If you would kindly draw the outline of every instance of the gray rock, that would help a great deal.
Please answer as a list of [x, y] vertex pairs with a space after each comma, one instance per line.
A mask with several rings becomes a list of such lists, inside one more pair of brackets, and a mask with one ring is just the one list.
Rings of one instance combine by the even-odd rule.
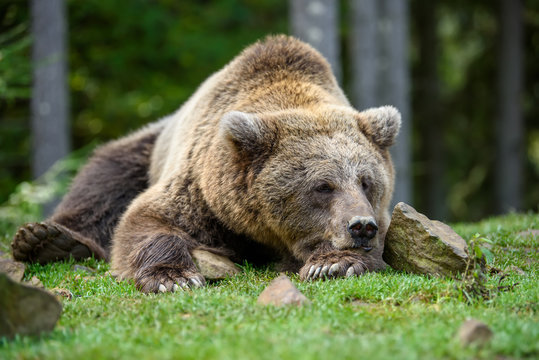
[[40, 288], [44, 288], [44, 286], [38, 277], [34, 276], [33, 276], [30, 280], [23, 282], [23, 284]]
[[441, 222], [429, 220], [425, 215], [418, 213], [413, 207], [401, 202], [396, 205], [393, 212], [391, 222], [385, 240], [383, 259], [394, 269], [415, 273], [442, 276], [450, 276], [465, 270], [468, 259], [468, 248], [466, 242], [447, 225]]
[[197, 249], [192, 251], [192, 256], [197, 267], [201, 273], [206, 279], [215, 280], [221, 279], [238, 274], [240, 271], [234, 263], [227, 258], [204, 250]]
[[539, 230], [537, 229], [528, 229], [530, 230], [523, 231], [518, 233], [519, 236], [527, 238], [527, 237], [534, 238], [538, 238], [539, 236]]
[[487, 343], [493, 337], [493, 333], [489, 327], [485, 324], [477, 320], [473, 319], [467, 319], [461, 326], [458, 333], [459, 339], [462, 345], [467, 346], [472, 344], [479, 345], [483, 345]]
[[114, 278], [118, 277], [117, 276], [113, 271], [109, 270], [107, 271], [102, 275], [105, 276], [109, 276]]
[[73, 266], [73, 270], [76, 271], [81, 271], [85, 272], [89, 274], [92, 274], [96, 272], [97, 271], [93, 269], [85, 266], [76, 264], [76, 265]]
[[509, 269], [510, 271], [515, 273], [519, 275], [526, 275], [526, 272], [520, 268], [514, 265], [511, 265]]
[[372, 303], [371, 303], [356, 299], [357, 300], [353, 300], [351, 303], [352, 306], [360, 308], [372, 308], [376, 305]]
[[62, 312], [62, 307], [59, 301], [52, 295], [44, 290], [37, 288], [20, 284], [12, 280], [6, 274], [0, 274], [0, 337], [13, 338], [16, 334], [25, 335], [38, 335], [43, 332], [52, 331]]
[[305, 297], [292, 283], [286, 275], [281, 275], [269, 284], [258, 297], [257, 303], [263, 305], [273, 305], [277, 306], [286, 305], [295, 305], [299, 306], [310, 303], [310, 300]]
[[11, 260], [13, 259], [0, 258], [0, 273], [4, 273], [8, 275], [12, 280], [17, 281], [21, 281], [24, 275], [25, 269], [25, 264]]
[[72, 300], [73, 296], [73, 294], [68, 289], [60, 288], [54, 288], [50, 290], [59, 301], [64, 300], [62, 299]]

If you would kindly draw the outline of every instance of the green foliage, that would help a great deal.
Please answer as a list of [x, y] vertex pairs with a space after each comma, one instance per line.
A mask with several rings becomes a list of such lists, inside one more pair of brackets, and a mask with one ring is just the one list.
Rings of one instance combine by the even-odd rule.
[[490, 264], [494, 261], [494, 256], [492, 252], [488, 248], [489, 244], [492, 245], [492, 241], [485, 237], [483, 237], [477, 232], [469, 242], [469, 247], [474, 258], [478, 261], [480, 261], [486, 264]]
[[229, 61], [246, 46], [270, 33], [286, 32], [286, 3], [278, 0], [250, 1], [231, 0], [215, 2], [197, 1], [109, 1], [69, 1], [70, 24], [78, 24], [70, 34], [70, 59], [71, 69], [70, 82], [72, 90], [74, 140], [77, 147], [96, 137], [103, 140], [113, 138], [174, 111], [190, 96], [202, 81]]
[[470, 240], [468, 245], [469, 251], [469, 258], [464, 272], [462, 275], [462, 280], [459, 286], [459, 288], [466, 300], [472, 303], [478, 298], [489, 299], [492, 295], [492, 290], [487, 287], [487, 262], [492, 263], [494, 259], [494, 255], [492, 253], [485, 245], [493, 243], [489, 239], [480, 236], [477, 232]]
[[19, 98], [27, 98], [31, 95], [29, 91], [31, 70], [27, 55], [30, 44], [30, 40], [27, 34], [27, 26], [24, 24], [20, 24], [5, 33], [0, 34], [0, 99], [5, 100], [11, 100]]
[[0, 140], [0, 203], [6, 200], [8, 196], [20, 182], [30, 177], [29, 164], [29, 154], [30, 142], [27, 119], [28, 119], [31, 75], [30, 56], [30, 39], [28, 33], [28, 15], [25, 9], [26, 3], [14, 0], [0, 1]]

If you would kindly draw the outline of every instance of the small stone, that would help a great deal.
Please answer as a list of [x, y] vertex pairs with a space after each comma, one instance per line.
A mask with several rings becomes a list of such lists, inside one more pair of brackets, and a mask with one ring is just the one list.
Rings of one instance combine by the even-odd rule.
[[466, 346], [473, 344], [480, 345], [484, 345], [492, 338], [493, 334], [489, 327], [485, 324], [477, 320], [473, 319], [468, 319], [460, 327], [458, 336], [462, 344]]
[[371, 308], [375, 306], [373, 303], [366, 302], [358, 299], [351, 301], [351, 305], [356, 306], [354, 307], [367, 308]]
[[62, 307], [60, 302], [51, 294], [44, 290], [34, 287], [23, 285], [14, 281], [5, 274], [0, 274], [0, 337], [12, 338], [16, 335], [38, 335], [43, 332], [52, 331], [62, 312]]
[[310, 300], [308, 299], [297, 289], [286, 275], [281, 275], [270, 283], [261, 293], [258, 298], [257, 303], [263, 305], [273, 305], [277, 306], [286, 305], [295, 305], [300, 306], [304, 304], [309, 304]]
[[73, 295], [69, 290], [61, 288], [54, 288], [50, 291], [60, 300], [62, 300], [64, 298], [68, 300], [71, 300], [73, 297]]
[[85, 266], [79, 265], [74, 265], [73, 267], [73, 271], [77, 271], [78, 270], [88, 273], [88, 274], [92, 274], [96, 272], [97, 271], [93, 269]]
[[510, 272], [511, 271], [519, 275], [526, 275], [526, 272], [520, 268], [514, 265], [513, 264], [510, 268]]
[[196, 265], [200, 272], [206, 279], [213, 280], [224, 279], [224, 278], [238, 274], [240, 271], [236, 265], [226, 257], [222, 256], [204, 250], [196, 249], [192, 251], [192, 256]]
[[519, 236], [527, 238], [528, 237], [535, 238], [539, 238], [539, 230], [537, 229], [528, 229], [530, 230], [523, 231], [518, 233]]
[[96, 278], [93, 276], [82, 276], [79, 274], [78, 274], [72, 279], [77, 280], [82, 280], [86, 281], [91, 280]]
[[110, 270], [109, 270], [107, 271], [102, 275], [107, 276], [109, 276], [115, 278], [118, 276], [112, 272], [114, 271]]
[[31, 279], [23, 283], [26, 285], [33, 286], [41, 288], [44, 288], [44, 286], [38, 277], [34, 276]]
[[450, 276], [465, 270], [468, 259], [468, 247], [466, 242], [447, 225], [441, 222], [428, 219], [425, 215], [418, 213], [413, 207], [401, 202], [395, 206], [385, 240], [383, 260], [395, 269], [413, 273], [443, 276]]
[[18, 282], [22, 280], [26, 268], [24, 263], [18, 262], [11, 259], [0, 258], [0, 273], [4, 273], [8, 275], [11, 279]]

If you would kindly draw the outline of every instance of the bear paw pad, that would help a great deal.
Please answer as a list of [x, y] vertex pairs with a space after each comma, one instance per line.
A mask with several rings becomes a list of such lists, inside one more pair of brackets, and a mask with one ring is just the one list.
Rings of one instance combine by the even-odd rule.
[[66, 259], [72, 256], [76, 259], [80, 259], [92, 256], [89, 248], [72, 238], [69, 234], [65, 233], [52, 223], [43, 222], [39, 223], [29, 223], [20, 227], [14, 237], [12, 244], [13, 257], [20, 261], [44, 263]]

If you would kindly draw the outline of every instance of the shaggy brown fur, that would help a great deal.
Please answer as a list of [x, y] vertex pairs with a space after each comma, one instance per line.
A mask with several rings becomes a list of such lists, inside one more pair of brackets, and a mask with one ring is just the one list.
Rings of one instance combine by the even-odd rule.
[[[53, 239], [74, 239], [78, 246], [101, 257], [107, 257], [110, 235], [114, 228], [111, 252], [112, 268], [120, 278], [133, 279], [143, 292], [173, 291], [179, 287], [200, 286], [205, 282], [191, 259], [192, 249], [200, 248], [227, 254], [237, 261], [279, 259], [293, 265], [303, 279], [355, 275], [385, 267], [382, 259], [383, 241], [388, 224], [388, 206], [392, 194], [394, 173], [388, 149], [398, 133], [401, 117], [394, 108], [386, 107], [359, 112], [352, 108], [338, 86], [327, 62], [311, 46], [289, 37], [276, 35], [249, 47], [222, 70], [210, 77], [178, 111], [157, 125], [123, 140], [123, 146], [108, 145], [97, 153], [75, 181], [72, 190], [56, 213], [45, 225], [53, 226], [61, 236], [52, 235], [53, 230], [39, 230], [42, 248], [58, 246]], [[24, 260], [49, 261], [33, 244], [37, 234], [34, 225], [22, 227], [13, 244], [14, 254]]]

